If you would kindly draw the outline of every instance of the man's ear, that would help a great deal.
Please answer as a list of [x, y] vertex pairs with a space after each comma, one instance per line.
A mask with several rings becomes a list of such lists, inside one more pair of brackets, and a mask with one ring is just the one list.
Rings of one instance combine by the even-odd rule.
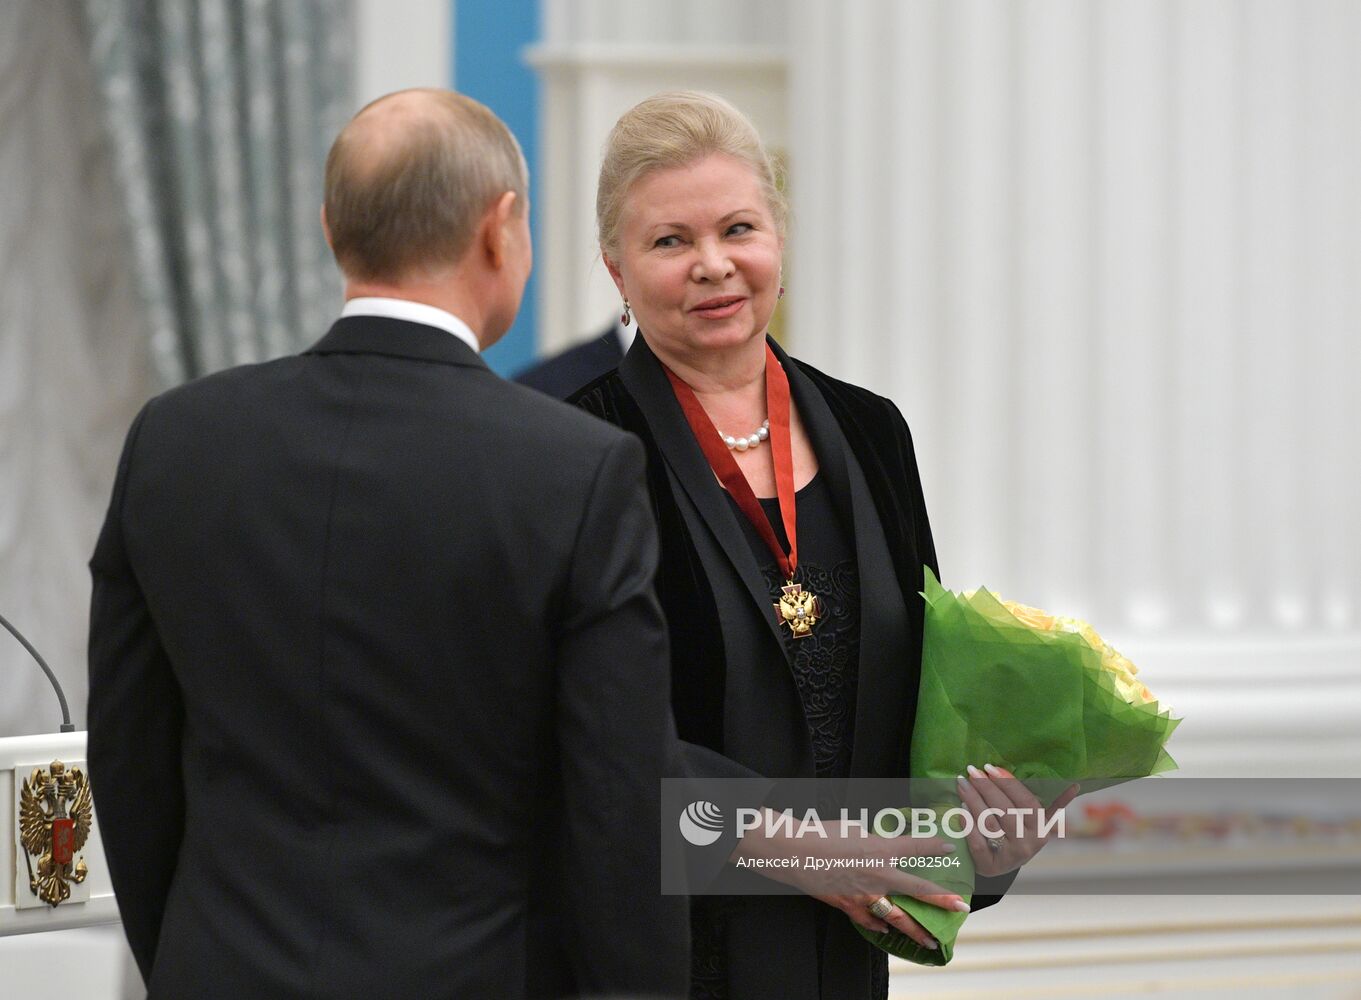
[[502, 194], [485, 214], [481, 229], [481, 242], [489, 264], [494, 269], [498, 270], [505, 265], [508, 245], [511, 238], [510, 223], [516, 212], [517, 194], [511, 190]]
[[624, 281], [619, 266], [602, 248], [601, 253], [601, 257], [609, 274], [613, 280], [622, 298], [627, 298], [624, 287]]
[[323, 203], [320, 209], [320, 218], [322, 229], [327, 246], [333, 250], [333, 245], [331, 233], [327, 218], [325, 204]]

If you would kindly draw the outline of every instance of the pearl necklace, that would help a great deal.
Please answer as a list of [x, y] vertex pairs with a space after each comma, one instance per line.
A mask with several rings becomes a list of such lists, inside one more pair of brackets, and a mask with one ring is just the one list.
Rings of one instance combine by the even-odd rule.
[[769, 422], [767, 418], [756, 432], [748, 436], [735, 437], [723, 434], [719, 432], [724, 442], [729, 449], [741, 452], [758, 446], [769, 437]]

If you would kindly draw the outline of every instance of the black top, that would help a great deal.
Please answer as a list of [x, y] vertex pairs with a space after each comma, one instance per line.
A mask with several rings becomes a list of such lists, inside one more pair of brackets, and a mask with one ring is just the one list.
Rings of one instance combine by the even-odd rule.
[[[798, 639], [787, 628], [782, 630], [813, 746], [816, 775], [821, 778], [849, 777], [853, 743], [860, 636], [859, 576], [853, 541], [837, 511], [826, 477], [817, 475], [796, 494], [799, 553], [794, 581], [820, 598], [824, 615], [810, 635]], [[730, 495], [729, 499], [766, 582], [773, 608], [787, 582], [773, 554]], [[782, 547], [789, 549], [777, 497], [759, 499]]]

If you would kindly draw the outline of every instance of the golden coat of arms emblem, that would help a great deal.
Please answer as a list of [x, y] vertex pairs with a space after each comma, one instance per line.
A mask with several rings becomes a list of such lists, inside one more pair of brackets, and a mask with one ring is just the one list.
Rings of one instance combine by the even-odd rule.
[[781, 597], [774, 605], [778, 624], [787, 625], [794, 638], [804, 638], [810, 635], [824, 613], [822, 600], [812, 593], [804, 591], [803, 587], [790, 580], [781, 590]]
[[22, 784], [19, 807], [20, 840], [28, 867], [30, 890], [43, 902], [55, 907], [70, 897], [72, 883], [81, 884], [87, 876], [87, 865], [77, 855], [88, 839], [92, 822], [92, 798], [88, 778], [80, 768], [67, 769], [63, 761], [52, 761], [49, 769], [35, 768]]

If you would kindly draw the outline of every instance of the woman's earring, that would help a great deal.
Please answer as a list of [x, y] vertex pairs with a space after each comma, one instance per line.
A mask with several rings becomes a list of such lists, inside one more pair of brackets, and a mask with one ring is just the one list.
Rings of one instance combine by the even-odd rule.
[[631, 322], [631, 312], [628, 300], [625, 298], [623, 301], [623, 311], [620, 317], [620, 321], [623, 326], [629, 326]]
[[777, 297], [778, 299], [782, 299], [785, 294], [785, 289], [783, 285], [781, 285], [778, 290]]

